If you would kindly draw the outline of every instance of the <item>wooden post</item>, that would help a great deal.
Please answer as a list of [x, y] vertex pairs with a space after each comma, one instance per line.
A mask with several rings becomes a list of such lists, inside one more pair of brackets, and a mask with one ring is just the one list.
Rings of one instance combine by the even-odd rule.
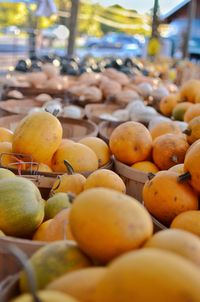
[[189, 54], [189, 42], [191, 34], [192, 24], [192, 20], [194, 20], [196, 16], [196, 0], [191, 0], [189, 4], [188, 11], [188, 21], [186, 31], [184, 36], [183, 47], [183, 58], [187, 58]]
[[31, 9], [29, 5], [27, 6], [28, 10], [29, 26], [29, 32], [28, 30], [29, 35], [28, 40], [28, 48], [29, 58], [35, 58], [36, 56], [36, 34], [37, 22], [37, 18], [34, 14], [34, 13]]
[[30, 28], [29, 31], [29, 58], [32, 59], [36, 57], [36, 30], [34, 28]]
[[151, 37], [157, 37], [158, 35], [158, 27], [159, 23], [158, 18], [159, 2], [159, 0], [154, 0], [153, 16], [152, 25], [152, 32]]
[[153, 14], [152, 19], [152, 30], [150, 39], [149, 39], [147, 52], [150, 59], [151, 61], [155, 60], [157, 55], [159, 55], [160, 51], [160, 44], [158, 28], [159, 24], [159, 15], [158, 17], [159, 11], [159, 0], [154, 0]]
[[75, 45], [76, 38], [77, 26], [78, 13], [79, 7], [79, 0], [71, 0], [71, 13], [70, 17], [69, 32], [70, 32], [68, 42], [68, 48], [67, 53], [68, 57], [72, 57], [74, 55]]

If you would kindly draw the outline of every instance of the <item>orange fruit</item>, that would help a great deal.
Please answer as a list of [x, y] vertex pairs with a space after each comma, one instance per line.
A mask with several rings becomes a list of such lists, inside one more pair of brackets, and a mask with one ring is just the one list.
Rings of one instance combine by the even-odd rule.
[[161, 122], [156, 124], [150, 129], [150, 133], [152, 137], [153, 140], [160, 136], [168, 133], [181, 134], [181, 131], [179, 127], [175, 122], [171, 121], [163, 121]]
[[172, 222], [170, 228], [181, 229], [192, 233], [200, 237], [200, 211], [196, 210], [198, 211], [187, 211], [176, 216]]
[[148, 161], [140, 161], [142, 162], [138, 162], [132, 165], [131, 167], [135, 169], [139, 170], [143, 172], [150, 173], [157, 173], [159, 170], [157, 166], [152, 162]]
[[69, 223], [69, 216], [70, 210], [69, 208], [61, 211], [52, 219], [50, 219], [45, 222], [38, 228], [34, 234], [33, 239], [34, 240], [36, 240], [48, 242], [62, 240], [66, 240], [64, 239], [70, 240], [74, 240]]
[[101, 187], [108, 188], [124, 193], [126, 192], [126, 187], [122, 179], [114, 172], [110, 170], [104, 169], [100, 169], [90, 174], [86, 181], [84, 185], [84, 190], [87, 190], [93, 188]]
[[175, 164], [179, 164], [184, 162], [185, 155], [189, 147], [189, 145], [184, 135], [180, 135], [169, 133], [158, 137], [154, 140], [152, 156], [155, 163], [161, 170], [166, 170], [175, 165]]
[[178, 182], [178, 174], [174, 172], [168, 171], [159, 171], [152, 179], [147, 181], [144, 186], [143, 191], [143, 196], [144, 204], [151, 214], [162, 223], [167, 225], [171, 223], [174, 218], [179, 214], [186, 211], [198, 209], [198, 196], [187, 182]]
[[191, 106], [186, 110], [186, 111], [184, 115], [184, 121], [188, 123], [189, 122], [194, 118], [198, 116], [200, 116], [200, 104], [195, 104]]
[[180, 256], [174, 254], [170, 252], [151, 248], [152, 249], [143, 249], [127, 253], [119, 257], [109, 265], [108, 269], [98, 284], [96, 289], [95, 302], [131, 302], [135, 301], [140, 302], [173, 302], [181, 302], [189, 300], [196, 302], [199, 302], [199, 289], [200, 271], [198, 267], [189, 261]]
[[48, 219], [50, 220], [47, 220], [40, 225], [34, 233], [32, 239], [32, 240], [43, 241], [48, 241], [49, 231], [48, 233], [48, 228], [52, 220], [53, 219]]
[[139, 123], [135, 122], [126, 122], [116, 127], [111, 134], [109, 143], [111, 151], [118, 160], [122, 162], [130, 165], [136, 162], [146, 160], [150, 156], [152, 148], [152, 140], [151, 136], [149, 132], [145, 127], [145, 126]]
[[101, 167], [108, 163], [110, 160], [110, 151], [108, 146], [102, 139], [95, 137], [86, 137], [82, 139], [78, 142], [85, 145], [92, 149], [95, 153], [98, 159], [99, 165], [99, 167]]
[[72, 167], [75, 172], [88, 172], [96, 170], [98, 167], [98, 159], [96, 155], [92, 149], [82, 144], [78, 143], [71, 143], [69, 144], [64, 144], [59, 147], [55, 153], [52, 160], [52, 169], [57, 172], [64, 172], [66, 171], [66, 167], [63, 160], [67, 160]]
[[183, 121], [184, 120], [184, 116], [186, 112], [189, 108], [193, 106], [194, 105], [188, 102], [183, 102], [178, 104], [174, 107], [174, 108], [172, 112], [172, 115], [175, 120]]
[[0, 142], [8, 142], [12, 143], [13, 139], [13, 132], [10, 130], [6, 128], [2, 127], [0, 127]]
[[170, 94], [168, 95], [162, 99], [159, 105], [160, 107], [160, 111], [163, 115], [168, 116], [170, 117], [172, 113], [173, 109], [177, 103], [178, 95], [176, 94]]
[[83, 302], [90, 302], [94, 301], [94, 298], [97, 285], [101, 279], [104, 275], [107, 269], [104, 267], [90, 267], [92, 268], [87, 268], [68, 273], [59, 278], [58, 278], [47, 286], [48, 289], [55, 290], [68, 294]]
[[171, 252], [179, 255], [191, 261], [195, 264], [199, 266], [200, 266], [200, 241], [198, 237], [186, 231], [178, 229], [167, 229], [156, 233], [145, 243], [144, 247], [147, 248], [154, 248], [163, 250], [167, 250]]
[[153, 228], [151, 217], [141, 204], [133, 198], [119, 192], [110, 189], [100, 188], [93, 188], [95, 189], [86, 190], [76, 197], [72, 205], [69, 218], [70, 218], [70, 224], [73, 236], [83, 251], [92, 258], [104, 263], [109, 261], [121, 254], [140, 247], [152, 234]]
[[180, 99], [181, 97], [182, 101], [186, 101], [194, 103], [196, 103], [200, 102], [200, 81], [195, 79], [193, 79], [184, 83], [180, 89]]

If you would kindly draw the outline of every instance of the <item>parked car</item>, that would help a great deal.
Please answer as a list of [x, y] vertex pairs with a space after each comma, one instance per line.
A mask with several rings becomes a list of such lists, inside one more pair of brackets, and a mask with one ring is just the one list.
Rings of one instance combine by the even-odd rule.
[[101, 38], [88, 38], [85, 44], [85, 46], [89, 48], [91, 50], [102, 50], [103, 52], [110, 49], [114, 51], [115, 53], [118, 49], [120, 52], [124, 52], [131, 51], [133, 56], [141, 56], [141, 51], [142, 43], [137, 39], [133, 36], [128, 35], [121, 33], [109, 33], [107, 34]]
[[85, 46], [89, 48], [96, 46], [100, 41], [102, 39], [100, 38], [90, 36], [88, 37], [87, 38], [85, 42]]

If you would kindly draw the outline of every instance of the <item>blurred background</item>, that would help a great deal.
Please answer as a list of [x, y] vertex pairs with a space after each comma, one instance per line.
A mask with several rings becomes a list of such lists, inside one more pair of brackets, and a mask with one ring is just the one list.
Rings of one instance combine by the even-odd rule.
[[[0, 72], [3, 73], [10, 69], [14, 68], [19, 60], [36, 57], [46, 57], [51, 58], [70, 56], [77, 56], [80, 58], [87, 56], [92, 56], [96, 58], [109, 57], [145, 57], [148, 53], [148, 44], [150, 37], [159, 35], [160, 51], [161, 56], [177, 58], [182, 58], [187, 57], [198, 62], [200, 55], [200, 1], [192, 0], [160, 0], [131, 1], [127, 0], [118, 1], [112, 0], [108, 1], [84, 0], [46, 0], [42, 1], [36, 0], [0, 0]], [[76, 36], [76, 48], [73, 44]], [[71, 30], [71, 40], [69, 39]], [[69, 46], [69, 40], [72, 45]], [[70, 18], [71, 14], [75, 14]]]

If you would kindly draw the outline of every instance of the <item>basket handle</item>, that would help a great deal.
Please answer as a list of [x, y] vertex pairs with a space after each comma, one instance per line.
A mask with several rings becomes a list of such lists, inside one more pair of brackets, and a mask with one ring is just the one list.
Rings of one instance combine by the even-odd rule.
[[[30, 171], [31, 175], [37, 175], [38, 177], [39, 167], [39, 163], [33, 161], [32, 157], [31, 155], [27, 155], [19, 153], [2, 152], [0, 155], [0, 167], [2, 167], [8, 169], [10, 168], [6, 166], [5, 166], [2, 164], [4, 155], [5, 156], [10, 156], [14, 161], [8, 165], [12, 166], [17, 165], [18, 167], [17, 171], [19, 176], [23, 176], [22, 173], [22, 165], [25, 164], [30, 164]], [[37, 166], [36, 170], [33, 170], [33, 165], [35, 165]], [[28, 162], [27, 160], [28, 158]], [[11, 168], [13, 167], [9, 167]]]
[[32, 266], [28, 260], [27, 255], [20, 249], [15, 245], [11, 244], [10, 243], [7, 247], [8, 250], [10, 254], [12, 254], [19, 262], [23, 267], [28, 280], [30, 292], [33, 298], [33, 302], [42, 302], [42, 300], [38, 297], [37, 292], [36, 279], [34, 271]]

